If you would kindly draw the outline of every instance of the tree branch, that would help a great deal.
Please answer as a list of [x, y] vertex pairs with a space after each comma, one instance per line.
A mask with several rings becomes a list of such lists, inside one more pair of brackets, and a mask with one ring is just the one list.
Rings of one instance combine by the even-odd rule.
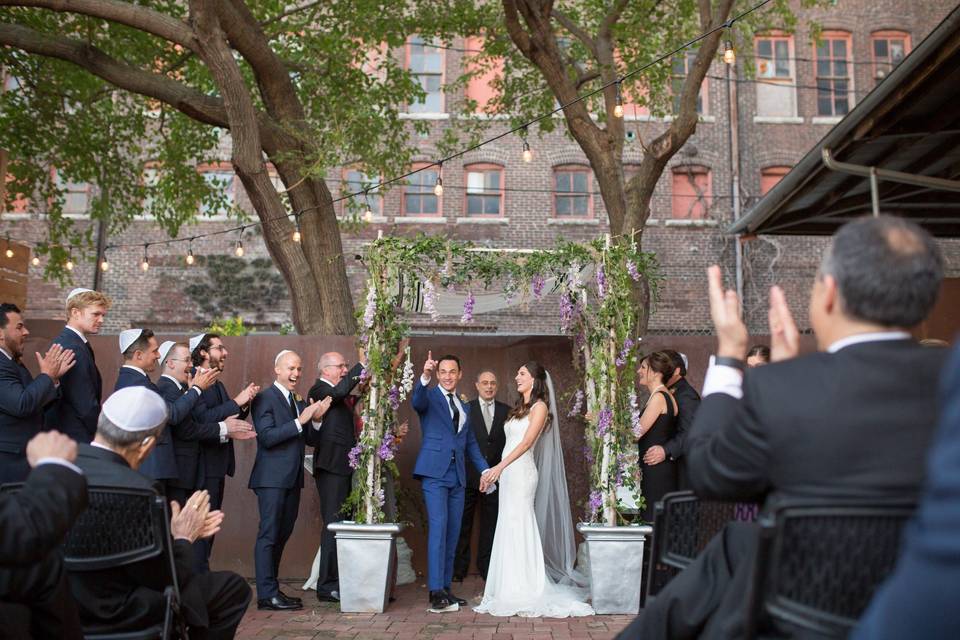
[[92, 45], [68, 38], [49, 35], [20, 25], [0, 23], [0, 44], [13, 47], [34, 54], [63, 60], [75, 64], [96, 76], [122, 89], [161, 101], [172, 106], [190, 117], [207, 124], [225, 128], [229, 126], [222, 99], [205, 95], [168, 77], [143, 71], [122, 63]]
[[197, 41], [194, 32], [186, 23], [166, 14], [135, 4], [118, 0], [0, 0], [0, 6], [41, 8], [59, 12], [72, 13], [108, 20], [154, 35], [192, 50], [196, 50]]
[[603, 19], [598, 30], [598, 38], [610, 39], [612, 33], [612, 29], [620, 18], [627, 5], [629, 4], [629, 0], [616, 0], [608, 13]]
[[554, 8], [551, 12], [552, 17], [557, 20], [560, 24], [579, 40], [583, 43], [592, 54], [596, 57], [596, 43], [593, 37], [587, 31], [582, 28], [571, 18], [558, 9]]

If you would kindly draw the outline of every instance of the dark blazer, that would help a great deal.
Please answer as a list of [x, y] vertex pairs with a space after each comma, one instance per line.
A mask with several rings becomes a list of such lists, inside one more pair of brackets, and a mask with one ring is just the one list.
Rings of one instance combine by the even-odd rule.
[[[163, 586], [158, 579], [161, 574], [156, 565], [164, 560], [160, 557], [119, 568], [89, 572], [76, 572], [69, 575], [71, 590], [77, 602], [84, 626], [93, 624], [120, 625], [126, 629], [134, 629], [156, 623], [163, 606]], [[120, 455], [106, 449], [80, 444], [76, 465], [82, 469], [92, 487], [127, 487], [145, 489], [153, 489], [151, 480], [132, 469]], [[181, 606], [190, 624], [205, 625], [208, 619], [207, 608], [205, 602], [191, 600], [183, 589], [193, 576], [193, 546], [183, 539], [172, 542], [178, 583], [181, 587]]]
[[[170, 486], [190, 490], [195, 490], [203, 485], [203, 472], [200, 459], [201, 444], [220, 444], [220, 428], [218, 423], [199, 423], [194, 420], [192, 411], [179, 422], [168, 421], [166, 432], [170, 432], [177, 470], [177, 477], [169, 479]], [[158, 390], [169, 406], [182, 398], [189, 390], [177, 382], [161, 375], [156, 384]], [[196, 395], [192, 390], [189, 394]]]
[[[183, 394], [173, 402], [167, 401], [168, 419], [166, 428], [162, 430], [156, 446], [142, 463], [140, 469], [141, 474], [155, 480], [175, 479], [179, 477], [179, 471], [175, 455], [171, 425], [181, 423], [191, 412], [200, 399], [200, 395], [196, 390]], [[159, 389], [147, 375], [128, 367], [120, 367], [114, 391], [133, 386], [143, 386], [163, 396]]]
[[75, 365], [60, 378], [60, 400], [48, 407], [45, 423], [49, 428], [58, 430], [80, 443], [89, 443], [95, 435], [100, 411], [102, 391], [102, 381], [95, 362], [92, 348], [80, 338], [79, 334], [65, 326], [61, 333], [53, 342], [74, 351]]
[[[769, 494], [861, 497], [873, 495], [916, 497], [924, 477], [924, 463], [937, 418], [936, 388], [945, 355], [942, 349], [925, 348], [907, 339], [854, 344], [834, 353], [817, 353], [746, 371], [741, 401], [720, 392], [705, 397], [687, 439], [687, 472], [692, 489], [700, 496], [739, 500], [763, 499]], [[904, 372], [909, 372], [909, 385], [904, 386]]]
[[35, 380], [25, 366], [0, 353], [0, 483], [24, 481], [30, 470], [26, 460], [26, 445], [29, 440], [43, 429], [44, 420], [43, 408], [58, 397], [58, 391], [50, 377], [42, 373]]
[[[252, 403], [253, 422], [257, 435], [257, 452], [248, 485], [249, 489], [268, 488], [283, 488], [303, 487], [304, 473], [303, 465], [305, 449], [305, 436], [312, 427], [310, 423], [302, 426], [302, 433], [297, 427], [289, 402], [275, 385], [258, 394]], [[307, 406], [302, 400], [298, 402], [294, 395], [294, 401], [299, 414]]]
[[[196, 404], [193, 411], [193, 419], [200, 424], [217, 423], [232, 415], [236, 415], [241, 419], [245, 419], [249, 412], [249, 407], [242, 408], [230, 397], [222, 383], [219, 380], [201, 394], [201, 401]], [[215, 443], [203, 443], [201, 461], [205, 477], [212, 478], [221, 478], [227, 475], [233, 476], [235, 472], [235, 456], [233, 439], [221, 444], [219, 440]]]
[[22, 489], [15, 493], [0, 493], [0, 566], [7, 567], [32, 565], [42, 559], [56, 546], [60, 544], [72, 524], [87, 506], [87, 479], [64, 465], [48, 463], [40, 465], [31, 471]]
[[941, 392], [941, 413], [939, 427], [929, 452], [926, 485], [919, 507], [906, 531], [904, 549], [894, 572], [879, 590], [853, 635], [854, 640], [907, 638], [944, 639], [960, 637], [960, 609], [956, 605], [957, 586], [960, 582], [960, 440], [960, 350], [955, 348], [950, 362], [944, 370]]
[[322, 426], [316, 434], [310, 433], [308, 443], [314, 446], [314, 456], [313, 461], [315, 473], [319, 470], [340, 475], [349, 475], [353, 473], [348, 461], [348, 453], [356, 445], [356, 437], [354, 415], [352, 408], [348, 404], [347, 397], [357, 384], [363, 367], [358, 363], [334, 386], [318, 378], [308, 393], [309, 401], [319, 401], [329, 396], [333, 401], [324, 416]]
[[[479, 399], [474, 399], [468, 403], [469, 409], [469, 423], [472, 428], [481, 451], [487, 462], [487, 468], [493, 467], [501, 461], [505, 442], [504, 426], [510, 407], [504, 403], [495, 400], [493, 420], [489, 435], [486, 428]], [[473, 462], [468, 460], [467, 469], [467, 487], [479, 489], [480, 474], [481, 470], [477, 470]]]
[[677, 403], [678, 415], [676, 432], [673, 438], [667, 441], [663, 447], [669, 457], [675, 460], [683, 458], [686, 436], [693, 424], [695, 416], [701, 402], [701, 396], [685, 378], [681, 378], [671, 389]]

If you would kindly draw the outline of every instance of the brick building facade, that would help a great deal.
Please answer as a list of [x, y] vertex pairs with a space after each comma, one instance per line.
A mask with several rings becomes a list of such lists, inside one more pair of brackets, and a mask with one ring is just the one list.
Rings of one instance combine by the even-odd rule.
[[[658, 254], [664, 282], [650, 325], [651, 333], [671, 334], [710, 333], [704, 274], [707, 265], [719, 262], [733, 283], [736, 240], [722, 233], [734, 217], [731, 143], [739, 149], [739, 194], [744, 212], [809, 150], [839, 119], [871, 90], [890, 67], [925, 37], [952, 8], [952, 0], [838, 0], [829, 6], [800, 11], [797, 32], [761, 34], [753, 40], [755, 59], [741, 55], [733, 76], [719, 59], [710, 70], [702, 92], [702, 117], [695, 134], [671, 161], [658, 186], [642, 246]], [[511, 135], [443, 167], [444, 195], [432, 196], [434, 176], [421, 174], [422, 184], [392, 189], [357, 203], [362, 210], [369, 204], [374, 214], [371, 222], [344, 224], [342, 236], [356, 303], [362, 290], [363, 267], [352, 259], [376, 234], [439, 233], [496, 248], [526, 249], [550, 247], [557, 237], [585, 241], [607, 232], [606, 215], [582, 151], [561, 131], [539, 137], [531, 132], [532, 162], [522, 160], [523, 140]], [[243, 258], [233, 256], [237, 233], [210, 236], [191, 243], [197, 264], [185, 265], [186, 243], [151, 247], [149, 270], [141, 270], [142, 250], [126, 248], [108, 253], [110, 269], [102, 275], [101, 290], [119, 302], [107, 317], [106, 330], [113, 333], [131, 326], [149, 326], [160, 332], [193, 331], [230, 308], [259, 330], [274, 331], [290, 319], [286, 292], [254, 227], [245, 233]], [[753, 331], [766, 332], [766, 288], [775, 281], [785, 288], [801, 326], [806, 327], [806, 293], [825, 241], [803, 237], [764, 237], [744, 243], [743, 276], [747, 317]], [[460, 327], [455, 317], [437, 324], [416, 320], [417, 331], [473, 331], [511, 333], [556, 333], [555, 303], [548, 298], [540, 307], [478, 315], [474, 326]], [[422, 152], [415, 160], [428, 161], [434, 157], [434, 146], [446, 128], [457, 126], [457, 118], [444, 112], [443, 104], [463, 97], [436, 93], [408, 116], [428, 122], [430, 135], [413, 137]], [[27, 318], [61, 318], [66, 287], [41, 280], [42, 265], [31, 267]], [[624, 157], [625, 171], [640, 160], [641, 140], [649, 140], [665, 127], [664, 122], [626, 105], [627, 143]], [[457, 43], [451, 49], [416, 48], [415, 64], [423, 64], [425, 86], [438, 65], [453, 78], [470, 43]], [[0, 219], [0, 233], [28, 240], [43, 238], [43, 211], [5, 212]], [[148, 220], [138, 220], [108, 242], [116, 245], [164, 239], [161, 231]], [[206, 217], [181, 230], [182, 239], [237, 225], [235, 221]], [[949, 276], [960, 276], [960, 243], [944, 241]], [[82, 262], [73, 270], [73, 286], [92, 286], [96, 265]], [[335, 169], [327, 177], [336, 198], [345, 179], [355, 192], [357, 174]], [[75, 185], [67, 200], [82, 225], [86, 186]], [[237, 206], [250, 208], [238, 180], [232, 180], [231, 192]], [[503, 121], [490, 120], [489, 138], [503, 130]], [[811, 23], [821, 26], [819, 45], [812, 40]], [[731, 121], [729, 94], [735, 95], [735, 123]], [[216, 170], [229, 181], [229, 164]], [[755, 65], [756, 73], [745, 73], [744, 65]], [[357, 216], [341, 208], [346, 219]]]

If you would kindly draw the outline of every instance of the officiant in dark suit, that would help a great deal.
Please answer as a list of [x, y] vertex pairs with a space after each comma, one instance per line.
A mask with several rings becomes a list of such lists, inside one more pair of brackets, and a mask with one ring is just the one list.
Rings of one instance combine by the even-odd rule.
[[[468, 459], [464, 509], [454, 565], [454, 580], [461, 582], [469, 571], [471, 552], [471, 542], [475, 510], [479, 512], [479, 540], [477, 552], [477, 567], [482, 577], [486, 579], [497, 521], [499, 491], [486, 494], [479, 491], [480, 473]], [[479, 372], [475, 383], [479, 397], [469, 402], [469, 425], [473, 430], [481, 450], [488, 463], [487, 468], [491, 468], [500, 463], [505, 442], [504, 423], [511, 407], [495, 399], [499, 386], [496, 375], [490, 369]]]
[[321, 536], [319, 574], [316, 587], [318, 600], [339, 602], [339, 577], [336, 552], [335, 534], [327, 529], [327, 525], [342, 519], [340, 513], [343, 505], [350, 493], [353, 470], [349, 464], [348, 453], [356, 444], [356, 423], [353, 408], [355, 400], [350, 394], [358, 382], [364, 365], [360, 362], [350, 368], [342, 354], [334, 352], [322, 354], [318, 364], [319, 377], [308, 393], [310, 402], [331, 398], [331, 404], [324, 417], [323, 425], [314, 437], [313, 472], [315, 484], [318, 492], [323, 530]]
[[10, 303], [2, 303], [0, 307], [0, 484], [7, 482], [19, 482], [25, 480], [30, 470], [27, 460], [26, 447], [31, 438], [41, 431], [44, 425], [44, 408], [59, 397], [58, 379], [75, 365], [75, 357], [72, 351], [54, 343], [43, 357], [37, 354], [41, 372], [35, 380], [22, 362], [24, 343], [29, 334], [18, 307]]
[[89, 443], [95, 435], [101, 406], [102, 382], [93, 351], [86, 336], [98, 334], [111, 304], [110, 299], [102, 293], [84, 288], [77, 288], [70, 292], [66, 301], [67, 324], [53, 343], [74, 352], [76, 365], [62, 377], [59, 401], [48, 406], [45, 423], [69, 436], [79, 443]]
[[[782, 290], [774, 286], [770, 293], [771, 365], [749, 370], [745, 362], [749, 337], [735, 292], [723, 290], [720, 267], [709, 268], [710, 309], [718, 339], [717, 357], [706, 373], [702, 403], [687, 439], [688, 476], [692, 489], [702, 498], [763, 501], [781, 496], [806, 497], [896, 497], [916, 500], [924, 478], [926, 454], [937, 422], [936, 389], [946, 350], [922, 348], [907, 331], [922, 322], [935, 304], [944, 268], [939, 248], [930, 235], [915, 224], [897, 217], [864, 217], [841, 227], [824, 253], [810, 296], [809, 313], [819, 352], [797, 358], [799, 335]], [[758, 537], [756, 523], [730, 522], [696, 559], [667, 585], [622, 634], [620, 638], [744, 638], [747, 600]], [[781, 628], [776, 633], [790, 637], [797, 630]]]

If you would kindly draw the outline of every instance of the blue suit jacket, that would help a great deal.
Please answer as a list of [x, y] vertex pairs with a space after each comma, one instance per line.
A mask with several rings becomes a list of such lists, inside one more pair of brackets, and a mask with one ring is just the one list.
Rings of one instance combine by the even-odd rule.
[[[260, 392], [252, 403], [253, 422], [257, 435], [257, 452], [248, 485], [250, 489], [265, 488], [290, 488], [303, 486], [304, 475], [305, 431], [313, 427], [309, 424], [303, 426], [304, 434], [298, 430], [289, 402], [274, 384], [267, 389]], [[304, 401], [295, 401], [299, 414], [305, 407]]]
[[941, 377], [941, 407], [940, 422], [929, 452], [926, 487], [917, 510], [907, 530], [905, 546], [895, 571], [877, 593], [855, 632], [851, 635], [852, 640], [889, 640], [902, 638], [947, 639], [960, 638], [960, 610], [957, 606], [957, 595], [960, 588], [960, 462], [960, 347], [956, 347]]
[[[193, 491], [202, 487], [204, 478], [201, 465], [201, 443], [220, 444], [220, 428], [218, 423], [199, 423], [194, 420], [192, 412], [177, 423], [168, 420], [167, 429], [170, 433], [178, 471], [178, 478], [169, 480], [172, 486]], [[161, 375], [156, 384], [157, 388], [169, 406], [179, 400], [185, 393], [195, 395], [196, 392], [185, 389], [177, 382]]]
[[[138, 471], [149, 478], [156, 480], [164, 480], [177, 479], [179, 475], [173, 443], [171, 424], [180, 424], [188, 416], [201, 395], [195, 391], [190, 391], [173, 402], [167, 401], [168, 418], [166, 427], [161, 433], [156, 446], [144, 460]], [[128, 367], [121, 367], [118, 376], [114, 391], [133, 386], [145, 386], [162, 397], [164, 396], [148, 376]]]
[[0, 482], [12, 482], [25, 480], [29, 472], [25, 451], [27, 442], [43, 429], [44, 420], [43, 408], [58, 397], [58, 392], [51, 378], [43, 373], [34, 379], [25, 366], [16, 362], [0, 353]]
[[446, 473], [451, 463], [455, 461], [458, 480], [461, 485], [466, 486], [465, 454], [470, 456], [471, 461], [481, 472], [489, 467], [477, 442], [472, 429], [469, 424], [469, 408], [467, 403], [459, 402], [461, 408], [461, 418], [459, 431], [454, 432], [449, 406], [449, 401], [444, 392], [438, 385], [431, 388], [424, 387], [418, 377], [410, 400], [419, 417], [423, 441], [414, 468], [414, 478], [442, 478]]
[[55, 429], [82, 443], [90, 443], [95, 435], [100, 411], [102, 391], [102, 382], [90, 347], [72, 329], [64, 327], [63, 331], [53, 342], [75, 352], [75, 366], [60, 378], [60, 400], [50, 405], [47, 411], [45, 423], [51, 429]]
[[[230, 397], [222, 383], [219, 380], [201, 394], [201, 401], [196, 404], [193, 411], [193, 417], [196, 422], [201, 423], [219, 422], [230, 416], [235, 415], [242, 419], [248, 415], [250, 409], [244, 409], [238, 406]], [[204, 476], [208, 478], [222, 478], [227, 475], [233, 476], [235, 469], [235, 457], [233, 440], [229, 440], [225, 443], [203, 443], [202, 448], [201, 464]]]

